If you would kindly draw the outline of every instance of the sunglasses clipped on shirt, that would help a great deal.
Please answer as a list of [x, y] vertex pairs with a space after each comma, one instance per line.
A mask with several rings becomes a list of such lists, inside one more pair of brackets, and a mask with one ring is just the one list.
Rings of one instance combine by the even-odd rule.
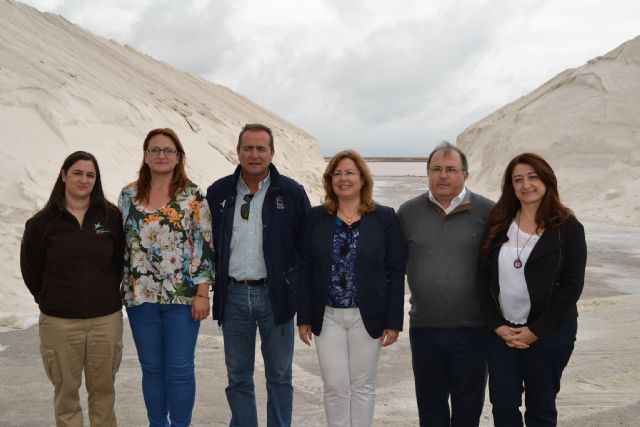
[[248, 220], [250, 212], [250, 203], [254, 195], [249, 193], [249, 194], [244, 195], [243, 200], [245, 203], [241, 205], [240, 210], [240, 214], [243, 219]]

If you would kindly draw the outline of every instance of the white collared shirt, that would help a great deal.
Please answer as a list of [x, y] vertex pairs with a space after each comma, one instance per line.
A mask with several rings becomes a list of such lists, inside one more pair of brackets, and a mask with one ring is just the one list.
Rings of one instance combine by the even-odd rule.
[[447, 215], [460, 205], [466, 195], [466, 187], [463, 187], [462, 191], [455, 197], [452, 200], [448, 207], [444, 208], [435, 198], [430, 190], [428, 192], [428, 196], [430, 200], [442, 209]]

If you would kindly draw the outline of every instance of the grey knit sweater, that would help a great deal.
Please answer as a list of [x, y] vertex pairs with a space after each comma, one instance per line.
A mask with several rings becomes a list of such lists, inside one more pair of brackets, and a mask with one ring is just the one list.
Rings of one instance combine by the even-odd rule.
[[480, 246], [488, 223], [489, 213], [493, 205], [492, 201], [467, 190], [466, 196], [459, 206], [448, 215], [429, 200], [426, 193], [404, 203], [398, 210], [403, 236], [408, 250], [407, 274], [408, 284], [411, 292], [410, 327], [474, 327], [485, 326], [479, 305], [475, 278]]

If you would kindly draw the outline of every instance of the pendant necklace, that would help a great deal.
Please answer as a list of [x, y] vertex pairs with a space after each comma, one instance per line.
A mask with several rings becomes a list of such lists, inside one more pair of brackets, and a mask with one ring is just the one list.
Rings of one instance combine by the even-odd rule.
[[518, 219], [516, 222], [517, 229], [516, 238], [516, 250], [517, 256], [513, 264], [516, 269], [520, 269], [521, 268], [523, 264], [520, 258], [520, 257], [526, 246], [530, 240], [533, 235], [534, 234], [530, 234], [528, 239], [526, 241], [522, 248], [523, 249], [519, 249], [519, 230], [520, 232], [519, 224], [520, 214], [518, 214]]
[[348, 226], [351, 226], [352, 223], [354, 218], [357, 214], [357, 211], [356, 214], [353, 216], [349, 216], [344, 213], [345, 212], [339, 211], [340, 215], [344, 220]]

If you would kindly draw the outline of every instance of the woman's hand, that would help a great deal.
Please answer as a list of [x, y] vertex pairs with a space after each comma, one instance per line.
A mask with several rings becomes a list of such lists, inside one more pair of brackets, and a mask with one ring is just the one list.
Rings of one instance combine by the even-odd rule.
[[506, 325], [502, 325], [494, 330], [495, 333], [503, 339], [508, 347], [519, 349], [524, 349], [529, 348], [532, 343], [536, 341], [538, 338], [527, 326], [521, 327], [513, 328]]
[[308, 324], [298, 325], [298, 330], [300, 339], [306, 344], [310, 347], [313, 336], [311, 325]]
[[380, 338], [380, 341], [383, 347], [389, 346], [397, 341], [399, 334], [400, 330], [390, 329], [384, 329], [382, 334]]
[[519, 342], [526, 344], [528, 346], [534, 343], [538, 338], [528, 327], [524, 326], [523, 327], [513, 328], [512, 329], [514, 335], [513, 340]]
[[498, 327], [493, 331], [506, 342], [513, 338], [514, 334], [512, 330], [513, 329], [506, 325], [503, 325]]
[[192, 299], [191, 308], [192, 316], [193, 320], [200, 321], [207, 318], [210, 312], [210, 301], [208, 293], [209, 289], [209, 286], [205, 284], [206, 285], [199, 285], [196, 294]]

